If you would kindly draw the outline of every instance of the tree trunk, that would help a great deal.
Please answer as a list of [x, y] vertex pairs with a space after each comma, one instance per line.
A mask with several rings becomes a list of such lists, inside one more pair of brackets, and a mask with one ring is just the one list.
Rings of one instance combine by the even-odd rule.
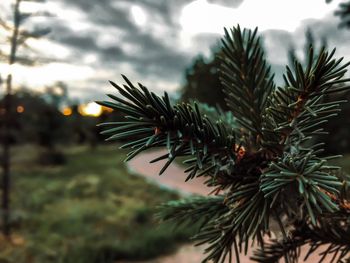
[[[11, 94], [7, 93], [4, 98], [5, 109], [4, 124], [3, 149], [2, 168], [3, 166], [2, 191], [2, 215], [3, 233], [6, 237], [10, 235], [10, 222], [9, 218], [10, 214], [9, 207], [10, 199], [9, 201], [10, 185], [10, 133], [11, 99]], [[11, 75], [9, 75], [7, 79], [7, 88], [11, 83]]]
[[[5, 105], [4, 127], [3, 150], [2, 167], [3, 167], [2, 190], [2, 214], [3, 232], [4, 236], [9, 237], [11, 233], [10, 218], [10, 161], [11, 163], [10, 154], [10, 142], [11, 128], [12, 105], [11, 101], [12, 91], [12, 76], [11, 71], [7, 78], [6, 91], [4, 101]], [[11, 39], [11, 43], [10, 52], [9, 56], [8, 61], [9, 66], [13, 65], [16, 60], [16, 56], [18, 36], [20, 23], [20, 12], [19, 8], [21, 0], [16, 0], [13, 11], [13, 16], [14, 26]]]

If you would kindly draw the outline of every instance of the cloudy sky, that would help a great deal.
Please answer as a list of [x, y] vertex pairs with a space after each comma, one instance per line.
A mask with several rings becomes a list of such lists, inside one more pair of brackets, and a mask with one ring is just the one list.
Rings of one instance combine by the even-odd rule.
[[[39, 17], [31, 19], [24, 27], [45, 26], [51, 28], [51, 33], [42, 40], [32, 40], [27, 43], [43, 57], [53, 58], [52, 62], [31, 68], [20, 66], [9, 68], [0, 63], [0, 74], [4, 76], [8, 70], [13, 71], [16, 85], [25, 85], [38, 89], [59, 80], [67, 83], [70, 95], [84, 101], [104, 98], [104, 93], [114, 91], [108, 84], [108, 79], [118, 83], [122, 82], [120, 74], [126, 74], [133, 82], [140, 82], [156, 92], [166, 90], [174, 95], [183, 82], [184, 70], [198, 54], [209, 55], [211, 49], [218, 41], [223, 32], [223, 27], [235, 26], [239, 23], [243, 27], [254, 28], [258, 26], [260, 32], [264, 37], [264, 43], [269, 61], [279, 77], [287, 61], [287, 51], [293, 44], [302, 55], [306, 27], [313, 31], [316, 41], [326, 37], [329, 48], [337, 47], [337, 56], [343, 56], [350, 61], [350, 30], [338, 29], [339, 18], [332, 15], [341, 1], [333, 0], [329, 5], [323, 0], [174, 0], [50, 0], [43, 4], [22, 4], [22, 12], [29, 12], [39, 10], [48, 10], [54, 17]], [[7, 17], [12, 0], [1, 0], [0, 17]], [[0, 44], [0, 48], [6, 51], [6, 46]]]

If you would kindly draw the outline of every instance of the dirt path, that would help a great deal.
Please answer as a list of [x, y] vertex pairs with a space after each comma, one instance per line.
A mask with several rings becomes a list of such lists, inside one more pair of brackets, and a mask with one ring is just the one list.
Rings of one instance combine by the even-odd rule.
[[154, 163], [150, 163], [148, 162], [166, 153], [166, 151], [155, 151], [153, 152], [148, 152], [140, 154], [133, 159], [129, 162], [127, 164], [130, 171], [144, 176], [148, 179], [155, 182], [159, 184], [163, 187], [165, 187], [177, 190], [183, 194], [193, 194], [206, 195], [210, 192], [210, 188], [206, 187], [203, 183], [205, 179], [203, 177], [194, 179], [187, 182], [185, 182], [186, 175], [181, 167], [174, 162], [167, 169], [160, 177], [159, 172], [163, 166], [167, 162], [164, 160]]
[[[184, 181], [186, 177], [181, 167], [175, 163], [171, 164], [161, 177], [158, 175], [166, 160], [165, 160], [150, 164], [149, 161], [164, 154], [166, 151], [155, 151], [153, 152], [148, 152], [140, 154], [128, 163], [128, 167], [131, 172], [144, 176], [148, 179], [157, 183], [162, 187], [174, 189], [185, 195], [196, 194], [203, 195], [207, 195], [211, 190], [203, 184], [204, 180], [203, 178], [197, 178], [188, 182]], [[195, 247], [192, 245], [186, 245], [179, 248], [177, 252], [171, 255], [162, 257], [148, 261], [138, 262], [141, 263], [200, 263], [204, 257], [203, 253], [205, 246]], [[320, 258], [317, 253], [313, 253], [313, 255], [305, 262], [310, 263], [318, 262]], [[241, 256], [241, 263], [247, 263], [252, 262], [249, 258], [251, 254], [249, 252], [247, 256]], [[304, 248], [301, 252], [300, 262], [304, 262], [302, 260], [308, 248]], [[325, 260], [324, 262], [330, 262], [330, 260]], [[128, 263], [127, 261], [122, 263]]]

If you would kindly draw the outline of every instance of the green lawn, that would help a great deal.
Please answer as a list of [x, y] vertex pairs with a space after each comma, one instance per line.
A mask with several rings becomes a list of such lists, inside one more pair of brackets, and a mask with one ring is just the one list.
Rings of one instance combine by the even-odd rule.
[[141, 177], [129, 175], [122, 161], [125, 157], [125, 152], [118, 150], [116, 146], [103, 146], [94, 150], [84, 147], [73, 147], [66, 150], [68, 162], [65, 166], [51, 167], [38, 166], [35, 162], [36, 150], [32, 147], [17, 148], [14, 155], [12, 201], [13, 212], [14, 244], [1, 246], [1, 252], [4, 262], [34, 262], [95, 263], [114, 262], [118, 259], [127, 259], [132, 260], [150, 258], [171, 251], [178, 243], [187, 240], [191, 231], [187, 229], [173, 231], [168, 225], [157, 224], [153, 218], [155, 207], [163, 202], [178, 198], [177, 194], [160, 188], [148, 182]]

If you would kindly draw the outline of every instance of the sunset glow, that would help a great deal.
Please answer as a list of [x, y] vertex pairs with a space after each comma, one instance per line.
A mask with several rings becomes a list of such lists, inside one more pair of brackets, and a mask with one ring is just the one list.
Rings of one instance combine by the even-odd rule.
[[94, 102], [89, 102], [91, 103], [80, 105], [78, 108], [79, 113], [84, 116], [88, 116], [97, 117], [101, 115], [103, 111], [102, 106], [101, 106]]

